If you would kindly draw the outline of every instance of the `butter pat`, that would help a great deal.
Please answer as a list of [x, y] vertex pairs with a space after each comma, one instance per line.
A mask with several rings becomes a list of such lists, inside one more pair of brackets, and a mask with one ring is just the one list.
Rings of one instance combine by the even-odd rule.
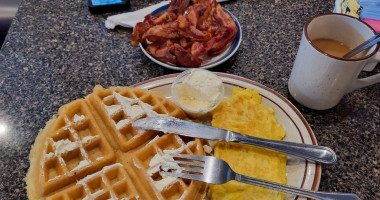
[[71, 170], [74, 171], [89, 165], [91, 163], [87, 160], [83, 160], [81, 161], [80, 161], [76, 167]]
[[78, 147], [78, 146], [77, 142], [72, 142], [68, 139], [63, 139], [65, 140], [60, 140], [56, 142], [53, 143], [53, 147], [55, 148], [55, 152], [57, 155], [60, 154], [70, 151], [71, 151]]
[[[161, 191], [172, 184], [177, 181], [176, 177], [169, 176], [160, 172], [162, 172], [162, 170], [167, 172], [170, 169], [166, 167], [180, 168], [180, 166], [176, 163], [172, 162], [168, 162], [167, 160], [174, 161], [173, 157], [167, 154], [160, 155], [158, 152], [151, 160], [149, 164], [149, 170], [148, 168], [147, 173], [151, 178], [155, 173], [159, 173], [162, 178], [161, 180], [156, 181], [152, 179], [152, 181], [157, 190]], [[174, 150], [168, 150], [171, 151], [176, 151]], [[167, 150], [164, 150], [164, 154], [165, 152]]]
[[200, 69], [192, 69], [184, 72], [179, 75], [176, 80], [173, 84], [172, 88], [172, 92], [176, 103], [182, 108], [190, 114], [204, 114], [212, 110], [220, 103], [223, 98], [224, 92], [224, 88], [221, 79], [211, 72], [206, 70]]

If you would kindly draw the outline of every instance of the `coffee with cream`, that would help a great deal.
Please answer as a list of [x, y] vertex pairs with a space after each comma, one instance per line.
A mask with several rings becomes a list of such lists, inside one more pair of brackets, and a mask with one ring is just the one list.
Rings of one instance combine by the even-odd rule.
[[[336, 40], [323, 38], [321, 39], [316, 39], [312, 41], [312, 44], [318, 48], [320, 50], [330, 55], [337, 57], [342, 57], [346, 54], [352, 50], [352, 49], [342, 42]], [[352, 57], [350, 58], [358, 58], [356, 55]]]

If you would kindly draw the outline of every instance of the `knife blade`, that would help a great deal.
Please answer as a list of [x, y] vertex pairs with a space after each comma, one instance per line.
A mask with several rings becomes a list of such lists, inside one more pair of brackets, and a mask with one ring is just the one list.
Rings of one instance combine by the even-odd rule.
[[265, 139], [250, 136], [231, 131], [202, 124], [178, 119], [170, 117], [149, 117], [136, 120], [133, 124], [133, 126], [139, 129], [154, 130], [169, 133], [192, 137], [219, 141], [240, 143], [258, 146], [274, 150], [298, 157], [317, 162], [327, 164], [332, 164], [337, 161], [337, 157], [334, 151], [327, 147], [298, 143]]

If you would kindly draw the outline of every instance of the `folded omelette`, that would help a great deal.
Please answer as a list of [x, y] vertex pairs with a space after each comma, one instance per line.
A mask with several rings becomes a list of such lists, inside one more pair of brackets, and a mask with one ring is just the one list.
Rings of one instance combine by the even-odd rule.
[[[281, 140], [286, 134], [283, 128], [277, 122], [275, 117], [273, 108], [261, 104], [261, 97], [257, 91], [250, 89], [245, 89], [235, 88], [231, 97], [223, 102], [212, 114], [212, 126], [226, 129], [248, 135], [268, 139]], [[214, 156], [225, 160], [235, 172], [253, 177], [283, 184], [286, 184], [286, 156], [274, 151], [258, 147], [241, 144], [218, 142], [214, 149]], [[235, 200], [239, 199], [254, 200], [279, 200], [283, 199], [283, 193], [260, 187], [242, 183], [235, 181], [231, 181], [221, 185], [210, 185], [208, 196], [213, 200]]]

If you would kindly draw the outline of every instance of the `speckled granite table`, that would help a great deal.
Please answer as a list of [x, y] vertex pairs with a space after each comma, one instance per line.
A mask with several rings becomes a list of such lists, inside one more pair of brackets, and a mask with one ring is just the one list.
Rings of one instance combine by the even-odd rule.
[[[106, 87], [117, 85], [130, 85], [151, 78], [176, 72], [159, 66], [145, 57], [139, 48], [132, 47], [129, 40], [131, 29], [119, 28], [114, 31], [107, 30], [104, 25], [104, 20], [108, 15], [91, 15], [87, 8], [87, 0], [77, 0], [58, 1], [50, 0], [24, 0], [21, 5], [0, 53], [0, 124], [6, 125], [8, 129], [0, 135], [0, 199], [27, 199], [23, 180], [29, 165], [28, 154], [38, 132], [61, 105], [90, 93], [95, 84], [100, 84]], [[351, 192], [357, 193], [362, 199], [379, 199], [379, 153], [379, 122], [380, 88], [379, 84], [353, 92], [345, 96], [336, 108], [325, 111], [314, 111], [304, 107], [293, 100], [287, 91], [287, 82], [298, 47], [303, 23], [311, 16], [332, 10], [333, 0], [322, 2], [317, 0], [267, 1], [236, 0], [222, 4], [239, 19], [243, 32], [243, 41], [239, 50], [233, 57], [220, 66], [213, 68], [212, 71], [226, 72], [254, 80], [275, 90], [292, 101], [304, 116], [313, 130], [320, 145], [328, 146], [335, 150], [339, 157], [339, 163], [331, 166], [323, 166], [320, 190]], [[138, 9], [158, 1], [142, 0], [131, 0], [131, 10]], [[374, 72], [363, 74], [363, 76], [380, 72], [378, 65]]]

